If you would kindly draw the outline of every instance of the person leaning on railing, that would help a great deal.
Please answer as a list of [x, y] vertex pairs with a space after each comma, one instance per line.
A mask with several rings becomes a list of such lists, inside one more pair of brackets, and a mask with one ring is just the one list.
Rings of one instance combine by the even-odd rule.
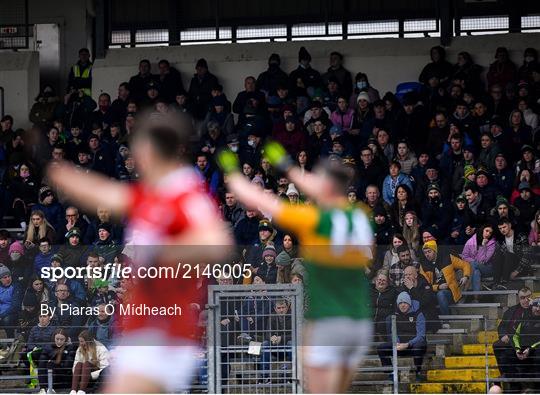
[[52, 387], [57, 390], [70, 387], [72, 376], [72, 369], [75, 352], [67, 331], [62, 328], [57, 328], [54, 332], [48, 344], [46, 344], [39, 358], [38, 371], [38, 376], [40, 387], [40, 393], [45, 393], [45, 390], [48, 386], [48, 369], [52, 369]]

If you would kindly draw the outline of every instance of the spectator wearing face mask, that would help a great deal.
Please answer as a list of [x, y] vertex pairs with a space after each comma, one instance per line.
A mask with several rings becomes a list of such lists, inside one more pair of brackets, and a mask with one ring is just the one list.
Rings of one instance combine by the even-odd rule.
[[9, 247], [9, 260], [4, 261], [11, 271], [13, 277], [16, 281], [20, 282], [22, 286], [26, 286], [31, 277], [33, 272], [33, 268], [32, 261], [25, 257], [25, 252], [24, 247], [20, 241], [14, 241]]

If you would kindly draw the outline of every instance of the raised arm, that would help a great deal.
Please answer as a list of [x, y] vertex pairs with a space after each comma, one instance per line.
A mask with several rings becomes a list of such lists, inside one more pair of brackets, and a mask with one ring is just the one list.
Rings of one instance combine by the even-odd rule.
[[48, 179], [52, 182], [52, 187], [61, 191], [67, 195], [70, 199], [87, 210], [94, 211], [100, 206], [108, 207], [113, 215], [120, 216], [124, 215], [128, 209], [130, 195], [127, 186], [111, 181], [107, 178], [96, 173], [81, 174], [74, 166], [66, 163], [51, 165], [47, 170]]
[[299, 189], [304, 193], [307, 197], [312, 198], [316, 197], [320, 195], [321, 187], [321, 180], [319, 176], [311, 172], [307, 172], [301, 173], [300, 168], [295, 166], [290, 168], [287, 172], [288, 177], [295, 185]]

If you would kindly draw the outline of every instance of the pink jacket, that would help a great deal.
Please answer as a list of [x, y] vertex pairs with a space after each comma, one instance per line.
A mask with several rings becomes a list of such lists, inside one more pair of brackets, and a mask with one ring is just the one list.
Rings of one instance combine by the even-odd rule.
[[340, 125], [344, 131], [348, 131], [352, 126], [354, 119], [354, 110], [349, 108], [346, 113], [342, 113], [338, 110], [335, 111], [331, 113], [330, 119], [333, 125]]
[[490, 264], [490, 260], [493, 256], [495, 251], [495, 247], [496, 243], [494, 237], [484, 246], [477, 247], [477, 239], [476, 235], [472, 235], [466, 243], [462, 252], [461, 257], [465, 260], [470, 263], [474, 261], [478, 263], [484, 264]]

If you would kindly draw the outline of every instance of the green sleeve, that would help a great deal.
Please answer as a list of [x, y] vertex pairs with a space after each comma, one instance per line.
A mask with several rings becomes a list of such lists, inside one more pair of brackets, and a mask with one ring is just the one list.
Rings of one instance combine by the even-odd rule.
[[520, 323], [517, 328], [512, 338], [514, 347], [517, 351], [518, 350], [521, 348], [520, 343], [520, 335], [522, 323]]

